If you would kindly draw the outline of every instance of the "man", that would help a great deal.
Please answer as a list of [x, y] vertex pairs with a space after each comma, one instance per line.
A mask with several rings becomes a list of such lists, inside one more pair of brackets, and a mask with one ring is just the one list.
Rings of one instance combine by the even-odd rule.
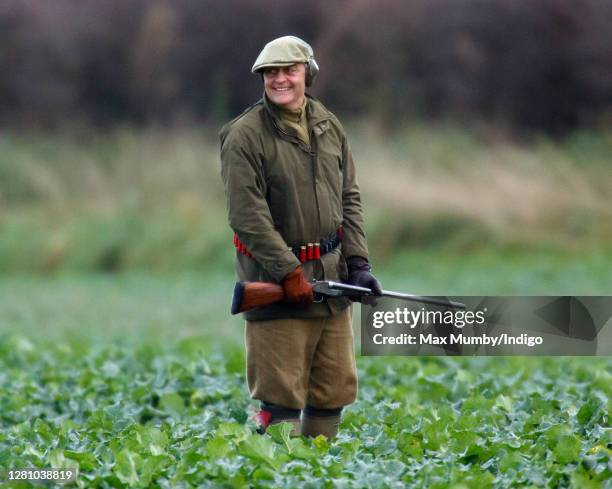
[[251, 72], [261, 74], [264, 86], [264, 97], [220, 131], [222, 174], [226, 195], [230, 226], [235, 233], [236, 267], [239, 280], [277, 282], [283, 285], [286, 301], [247, 312], [245, 334], [248, 385], [252, 398], [262, 401], [262, 409], [256, 418], [264, 430], [269, 424], [285, 421], [293, 423], [293, 435], [334, 437], [338, 429], [342, 408], [355, 401], [357, 389], [350, 302], [345, 297], [314, 302], [310, 279], [340, 280], [370, 288], [380, 295], [380, 285], [370, 272], [360, 197], [354, 165], [343, 128], [337, 118], [304, 90], [316, 79], [318, 69], [311, 46], [295, 36], [284, 36], [268, 43], [256, 59]]

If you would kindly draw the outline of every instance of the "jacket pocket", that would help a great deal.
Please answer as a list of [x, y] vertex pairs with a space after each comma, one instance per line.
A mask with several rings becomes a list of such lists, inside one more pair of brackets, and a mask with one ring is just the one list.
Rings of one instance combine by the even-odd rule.
[[345, 281], [348, 277], [348, 268], [344, 257], [341, 252], [341, 246], [339, 246], [332, 251], [321, 256], [321, 261], [323, 268], [324, 281], [325, 280]]

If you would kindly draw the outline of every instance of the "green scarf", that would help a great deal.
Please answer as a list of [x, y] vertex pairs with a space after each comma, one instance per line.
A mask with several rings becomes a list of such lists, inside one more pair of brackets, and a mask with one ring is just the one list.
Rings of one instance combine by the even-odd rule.
[[308, 125], [306, 107], [308, 98], [304, 97], [304, 101], [301, 107], [295, 110], [292, 110], [280, 108], [279, 113], [281, 121], [283, 125], [296, 131], [297, 133], [297, 137], [309, 147], [310, 143]]

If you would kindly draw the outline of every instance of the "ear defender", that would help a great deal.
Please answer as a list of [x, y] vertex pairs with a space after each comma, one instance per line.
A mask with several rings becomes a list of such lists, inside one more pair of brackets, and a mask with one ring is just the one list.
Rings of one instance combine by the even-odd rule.
[[311, 87], [319, 71], [319, 67], [314, 57], [310, 56], [306, 64], [307, 71], [306, 76], [305, 82], [306, 86]]

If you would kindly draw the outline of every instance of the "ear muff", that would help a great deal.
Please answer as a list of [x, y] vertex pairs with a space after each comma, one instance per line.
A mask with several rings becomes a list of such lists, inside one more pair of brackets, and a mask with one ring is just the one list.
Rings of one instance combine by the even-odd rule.
[[311, 87], [319, 71], [318, 65], [315, 59], [311, 56], [308, 60], [306, 64], [307, 71], [305, 81], [306, 86]]
[[[305, 84], [307, 87], [311, 87], [318, 74], [319, 70], [318, 64], [314, 58], [310, 57], [306, 63], [306, 71]], [[263, 69], [259, 69], [258, 72], [260, 76], [262, 83], [264, 82], [264, 76]]]

